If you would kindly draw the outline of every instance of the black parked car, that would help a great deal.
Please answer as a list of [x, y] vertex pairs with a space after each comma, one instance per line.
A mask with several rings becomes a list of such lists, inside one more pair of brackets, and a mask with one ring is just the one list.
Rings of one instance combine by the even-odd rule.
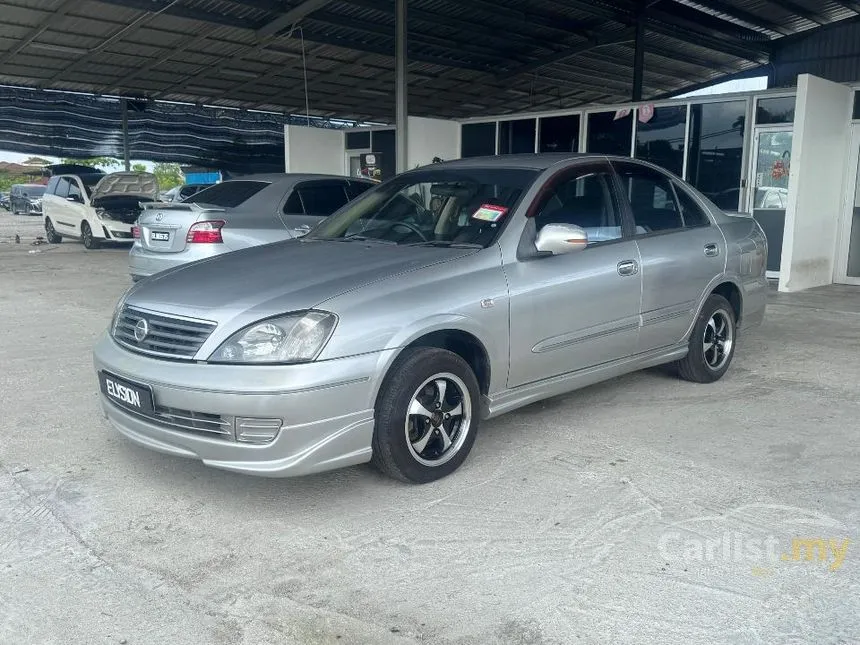
[[16, 184], [11, 187], [10, 200], [10, 209], [14, 215], [23, 214], [29, 215], [32, 214], [39, 215], [42, 211], [42, 196], [44, 195], [46, 187], [40, 184]]

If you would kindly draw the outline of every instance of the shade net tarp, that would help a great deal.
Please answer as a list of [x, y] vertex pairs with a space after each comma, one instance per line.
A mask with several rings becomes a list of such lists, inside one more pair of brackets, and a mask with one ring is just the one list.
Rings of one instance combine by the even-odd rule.
[[[129, 158], [161, 162], [171, 162], [221, 170], [231, 174], [245, 174], [259, 172], [282, 172], [284, 168], [284, 125], [289, 124], [308, 125], [307, 117], [244, 111], [212, 107], [128, 99]], [[123, 157], [122, 107], [120, 99], [78, 94], [5, 87], [0, 87], [0, 150], [64, 158]], [[328, 128], [351, 126], [311, 117], [309, 125]]]

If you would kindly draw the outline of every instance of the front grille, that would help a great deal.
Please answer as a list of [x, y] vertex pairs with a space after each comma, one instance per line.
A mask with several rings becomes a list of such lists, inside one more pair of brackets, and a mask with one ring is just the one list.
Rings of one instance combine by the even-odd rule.
[[113, 238], [120, 239], [132, 239], [132, 233], [127, 231], [110, 230], [110, 233]]
[[157, 406], [153, 413], [143, 413], [119, 406], [108, 399], [116, 408], [136, 417], [156, 423], [161, 426], [179, 431], [195, 433], [207, 436], [214, 436], [228, 440], [233, 440], [233, 418], [213, 414], [167, 407]]
[[233, 435], [233, 428], [232, 419], [213, 414], [170, 408], [157, 407], [153, 418], [166, 426], [179, 430], [218, 435], [232, 439]]
[[[217, 325], [212, 322], [186, 318], [175, 317], [124, 306], [117, 317], [113, 333], [114, 339], [123, 346], [134, 351], [150, 355], [178, 359], [192, 359]], [[142, 338], [138, 341], [135, 336], [136, 328]], [[146, 333], [140, 334], [145, 329]]]

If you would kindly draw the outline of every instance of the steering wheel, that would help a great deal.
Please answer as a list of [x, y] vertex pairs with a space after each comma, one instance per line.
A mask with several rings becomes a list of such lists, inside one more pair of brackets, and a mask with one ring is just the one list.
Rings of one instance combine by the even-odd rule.
[[410, 223], [406, 222], [394, 222], [390, 228], [393, 229], [399, 227], [405, 228], [414, 233], [420, 237], [422, 241], [428, 241], [428, 239], [424, 233], [418, 228], [414, 225]]

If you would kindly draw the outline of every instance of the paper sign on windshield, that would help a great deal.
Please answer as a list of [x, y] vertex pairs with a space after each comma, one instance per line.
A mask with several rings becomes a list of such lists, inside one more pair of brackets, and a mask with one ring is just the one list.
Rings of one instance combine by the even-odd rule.
[[472, 218], [484, 221], [493, 222], [497, 222], [507, 213], [508, 208], [501, 206], [489, 204], [483, 204], [472, 214]]

